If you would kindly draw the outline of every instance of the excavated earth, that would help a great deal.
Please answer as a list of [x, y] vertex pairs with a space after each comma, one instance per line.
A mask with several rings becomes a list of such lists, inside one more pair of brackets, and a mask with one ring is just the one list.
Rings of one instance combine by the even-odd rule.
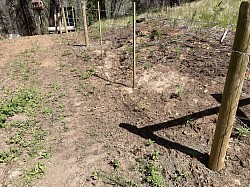
[[[48, 131], [46, 142], [52, 149], [52, 157], [44, 161], [46, 167], [44, 176], [36, 180], [32, 185], [36, 186], [71, 187], [79, 186], [83, 187], [100, 186], [133, 186], [132, 183], [121, 184], [118, 179], [133, 181], [139, 186], [150, 186], [145, 180], [145, 174], [140, 169], [140, 160], [149, 160], [150, 155], [157, 153], [156, 157], [150, 161], [162, 167], [162, 174], [165, 180], [165, 186], [209, 186], [220, 187], [249, 186], [250, 178], [250, 136], [239, 137], [235, 128], [245, 125], [249, 126], [250, 106], [250, 82], [246, 76], [237, 113], [237, 118], [246, 120], [235, 120], [234, 126], [227, 153], [224, 167], [219, 173], [208, 169], [207, 164], [217, 120], [222, 93], [229, 63], [232, 45], [235, 33], [230, 31], [222, 44], [220, 40], [224, 30], [217, 28], [197, 28], [182, 26], [174, 26], [166, 22], [144, 21], [137, 24], [136, 75], [136, 87], [132, 90], [132, 48], [133, 39], [131, 27], [115, 28], [108, 29], [103, 35], [104, 53], [102, 59], [98, 38], [94, 37], [96, 30], [90, 30], [91, 45], [86, 49], [82, 32], [72, 32], [68, 34], [25, 37], [0, 41], [0, 77], [1, 87], [10, 87], [16, 89], [23, 86], [37, 85], [43, 93], [49, 93], [52, 83], [60, 85], [59, 89], [53, 91], [57, 94], [66, 93], [49, 104], [54, 113], [49, 120], [44, 121], [44, 126]], [[0, 164], [0, 186], [12, 186], [17, 177], [15, 172], [26, 166], [21, 160], [6, 164]], [[24, 80], [19, 77], [13, 78], [13, 69], [12, 63], [22, 56], [25, 50], [27, 52], [26, 59], [29, 64], [31, 81]], [[64, 105], [64, 120], [57, 120], [53, 117], [60, 115], [59, 105]], [[5, 130], [0, 129], [0, 150], [4, 147]]]

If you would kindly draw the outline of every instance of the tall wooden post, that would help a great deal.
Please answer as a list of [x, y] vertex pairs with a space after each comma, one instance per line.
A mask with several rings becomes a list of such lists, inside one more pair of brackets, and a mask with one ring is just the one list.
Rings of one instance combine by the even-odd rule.
[[240, 7], [238, 20], [236, 32], [233, 46], [233, 50], [231, 55], [229, 67], [224, 88], [223, 95], [216, 128], [209, 159], [209, 163], [208, 165], [210, 169], [217, 171], [221, 170], [224, 166], [225, 157], [229, 142], [229, 140], [232, 130], [235, 117], [240, 96], [242, 89], [244, 79], [249, 59], [250, 25], [250, 1], [246, 2], [242, 2]]
[[101, 15], [100, 4], [98, 0], [98, 12], [99, 26], [100, 40], [101, 52], [101, 56], [103, 59], [103, 47], [102, 34], [102, 30], [101, 19]]
[[61, 6], [62, 10], [63, 22], [66, 34], [67, 32], [68, 34], [67, 23], [65, 13], [64, 8], [65, 7]]
[[[70, 26], [70, 22], [68, 10], [68, 7], [66, 5], [66, 15], [67, 25]], [[69, 31], [70, 33], [70, 30]]]
[[58, 12], [58, 16], [56, 17], [58, 17], [58, 21], [59, 25], [60, 34], [62, 34], [62, 20], [59, 13]]
[[76, 24], [75, 13], [75, 9], [73, 5], [72, 8], [72, 14], [73, 22], [74, 30], [77, 31]]
[[89, 45], [89, 40], [87, 27], [87, 23], [86, 10], [86, 1], [85, 0], [81, 2], [82, 6], [83, 23], [84, 28], [85, 42], [87, 48]]
[[54, 21], [55, 19], [54, 23], [55, 29], [55, 33], [58, 33], [58, 29], [57, 20], [57, 16], [55, 12], [54, 17]]
[[136, 74], [136, 4], [134, 1], [133, 6], [133, 83], [132, 87], [135, 88]]

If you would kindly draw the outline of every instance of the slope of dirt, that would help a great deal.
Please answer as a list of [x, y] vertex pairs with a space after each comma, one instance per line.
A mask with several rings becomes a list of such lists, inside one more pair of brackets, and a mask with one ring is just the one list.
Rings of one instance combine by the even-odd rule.
[[[213, 186], [249, 186], [250, 177], [250, 140], [249, 136], [240, 139], [234, 127], [227, 155], [225, 168], [220, 172], [213, 172], [207, 168], [207, 163], [218, 114], [218, 109], [229, 60], [234, 32], [230, 32], [223, 44], [218, 44], [222, 31], [214, 29], [192, 29], [184, 27], [175, 27], [165, 24], [158, 25], [154, 22], [143, 22], [137, 25], [137, 85], [135, 89], [131, 89], [132, 81], [132, 31], [129, 27], [107, 31], [104, 35], [104, 58], [100, 59], [100, 51], [97, 39], [92, 41], [88, 50], [83, 44], [83, 33], [72, 33], [60, 35], [38, 36], [0, 41], [0, 80], [2, 88], [10, 88], [14, 90], [23, 87], [37, 87], [41, 90], [45, 104], [54, 112], [45, 119], [40, 119], [48, 133], [46, 140], [47, 144], [52, 148], [52, 157], [43, 161], [45, 165], [45, 172], [42, 177], [32, 182], [33, 186], [73, 187], [78, 186]], [[15, 175], [16, 171], [21, 171], [26, 166], [21, 159], [6, 164], [0, 163], [0, 178], [2, 182], [1, 187], [14, 185], [16, 180], [23, 177], [22, 172]], [[249, 82], [246, 78], [237, 116], [249, 118]], [[20, 69], [14, 71], [16, 62], [23, 57], [28, 65], [28, 73], [29, 79], [23, 79], [24, 75]], [[155, 166], [154, 171], [160, 170], [159, 174], [154, 179], [148, 178], [149, 166]], [[4, 140], [9, 134], [0, 128], [1, 149], [6, 147]], [[235, 127], [243, 125], [239, 121], [235, 121]], [[0, 97], [5, 96], [1, 90]]]

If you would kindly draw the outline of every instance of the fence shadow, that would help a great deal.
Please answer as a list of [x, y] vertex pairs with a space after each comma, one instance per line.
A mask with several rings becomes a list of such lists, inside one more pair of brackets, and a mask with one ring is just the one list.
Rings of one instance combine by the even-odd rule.
[[[250, 119], [249, 121], [248, 117], [239, 107], [244, 106], [249, 104], [250, 100], [250, 98], [245, 99], [241, 100], [240, 99], [238, 107], [236, 114], [237, 117], [243, 122], [248, 125], [249, 128], [250, 126]], [[222, 94], [211, 94], [214, 99], [218, 102], [221, 103], [222, 98]]]
[[[192, 157], [196, 158], [198, 160], [202, 163], [207, 166], [209, 156], [208, 153], [202, 153], [199, 151], [181, 144], [168, 140], [165, 139], [154, 134], [155, 131], [161, 130], [176, 126], [185, 124], [187, 119], [188, 118], [192, 117], [191, 118], [195, 120], [203, 117], [211, 115], [216, 114], [219, 112], [219, 107], [215, 107], [194, 113], [190, 115], [184, 116], [180, 118], [172, 120], [157, 124], [150, 125], [140, 128], [138, 128], [135, 126], [127, 123], [123, 123], [119, 124], [119, 128], [120, 127], [127, 130], [132, 133], [146, 139], [150, 139], [154, 141], [159, 145], [165, 147], [165, 148], [174, 149]], [[246, 98], [248, 99], [241, 99], [239, 103], [239, 107], [244, 106], [250, 104], [250, 98]], [[212, 96], [217, 98], [221, 98], [221, 94], [213, 94]]]
[[108, 83], [109, 84], [113, 84], [120, 85], [125, 87], [129, 87], [129, 86], [123, 83], [109, 80], [108, 79], [101, 76], [97, 74], [94, 74], [95, 77], [100, 79]]

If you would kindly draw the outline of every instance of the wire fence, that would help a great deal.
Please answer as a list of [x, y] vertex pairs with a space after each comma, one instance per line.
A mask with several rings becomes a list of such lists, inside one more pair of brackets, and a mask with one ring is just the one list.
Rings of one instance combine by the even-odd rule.
[[[217, 22], [212, 21], [206, 22], [208, 21], [198, 20], [180, 18], [172, 17], [170, 16], [172, 15], [160, 14], [157, 16], [153, 16], [149, 14], [145, 14], [141, 16], [140, 15], [136, 15], [137, 17], [137, 21], [140, 22], [140, 20], [147, 19], [145, 20], [158, 22], [159, 24], [163, 26], [168, 23], [172, 25], [173, 26], [183, 26], [187, 28], [196, 28], [202, 30], [207, 28], [208, 27], [216, 27], [219, 29], [217, 30], [223, 29], [223, 31], [221, 34], [221, 38], [220, 43], [222, 43], [226, 37], [229, 31], [235, 31], [236, 27], [236, 24], [230, 23], [223, 27]], [[130, 10], [129, 12], [120, 12], [121, 18], [122, 19], [127, 17], [128, 19], [127, 24], [122, 24], [118, 22], [118, 24], [115, 18], [107, 20], [103, 20], [102, 24], [111, 28], [119, 26], [119, 25], [124, 26], [132, 25], [132, 17], [133, 15]], [[98, 9], [87, 9], [87, 19], [89, 13], [94, 13], [98, 14]], [[81, 21], [82, 23], [83, 18], [76, 18], [76, 21]], [[79, 27], [79, 29], [82, 29], [81, 24], [77, 24]], [[100, 10], [100, 12], [111, 12], [104, 10]], [[98, 18], [97, 17], [94, 21], [94, 22], [98, 22]], [[96, 27], [91, 27], [94, 28]]]

